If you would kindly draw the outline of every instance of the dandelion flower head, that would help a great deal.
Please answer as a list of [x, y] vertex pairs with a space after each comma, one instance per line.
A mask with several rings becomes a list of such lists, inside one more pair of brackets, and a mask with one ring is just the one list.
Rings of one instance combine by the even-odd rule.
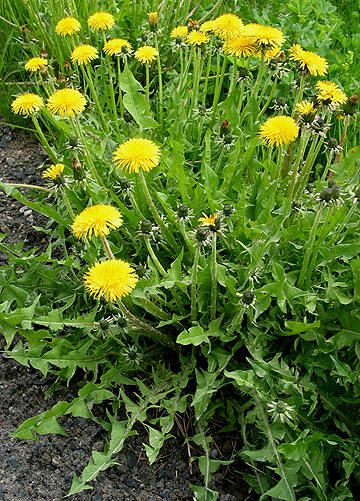
[[160, 148], [153, 142], [147, 139], [137, 138], [132, 138], [122, 144], [114, 151], [113, 158], [115, 164], [119, 167], [130, 173], [137, 173], [140, 171], [148, 172], [157, 166], [160, 161]]
[[188, 35], [186, 40], [189, 44], [195, 46], [200, 46], [208, 42], [209, 40], [206, 34], [196, 30], [192, 30]]
[[279, 29], [269, 26], [267, 26], [255, 23], [252, 23], [245, 26], [242, 34], [245, 36], [249, 36], [253, 37], [255, 42], [259, 49], [268, 49], [276, 47], [281, 47], [285, 40], [283, 33]]
[[131, 45], [127, 40], [119, 38], [115, 38], [107, 41], [104, 45], [103, 49], [106, 54], [112, 56], [116, 56], [121, 54], [130, 52], [132, 50], [132, 46]]
[[113, 15], [109, 13], [101, 11], [95, 13], [89, 17], [87, 22], [89, 27], [95, 30], [105, 30], [109, 29], [113, 27], [115, 23], [115, 19]]
[[215, 26], [215, 20], [208, 20], [210, 21], [205, 21], [200, 27], [200, 31], [204, 33], [214, 32]]
[[62, 117], [73, 117], [80, 113], [84, 111], [86, 104], [86, 100], [85, 96], [76, 89], [69, 88], [65, 88], [57, 91], [48, 98], [47, 105], [48, 110], [54, 115], [58, 115]]
[[171, 32], [170, 37], [173, 39], [179, 38], [183, 38], [187, 37], [188, 33], [188, 27], [183, 25], [182, 25], [175, 27]]
[[323, 76], [326, 74], [328, 66], [326, 59], [315, 53], [302, 49], [299, 44], [294, 44], [290, 49], [290, 58], [297, 63], [302, 71], [306, 71], [310, 74], [316, 76]]
[[216, 35], [225, 40], [228, 40], [240, 36], [243, 28], [243, 24], [241, 19], [237, 15], [227, 13], [229, 14], [224, 14], [220, 16], [213, 21], [212, 30]]
[[313, 114], [316, 111], [313, 103], [312, 102], [307, 100], [303, 100], [297, 104], [295, 108], [298, 113], [305, 116]]
[[223, 48], [225, 53], [235, 56], [239, 57], [252, 55], [256, 50], [256, 46], [253, 38], [246, 36], [238, 36], [240, 37], [233, 38], [229, 40], [225, 41]]
[[53, 164], [42, 173], [42, 177], [46, 179], [50, 179], [55, 180], [61, 176], [64, 170], [64, 165], [62, 164]]
[[86, 290], [95, 298], [99, 300], [102, 296], [105, 300], [110, 302], [122, 299], [125, 296], [132, 292], [138, 282], [138, 278], [133, 267], [125, 261], [118, 259], [112, 259], [106, 261], [95, 263], [84, 276], [84, 283]]
[[11, 106], [14, 113], [25, 116], [33, 114], [41, 109], [44, 105], [43, 99], [39, 96], [33, 93], [26, 93], [19, 96], [13, 101]]
[[86, 44], [84, 44], [76, 47], [73, 51], [71, 55], [71, 58], [72, 62], [76, 62], [80, 65], [85, 64], [87, 64], [98, 57], [98, 50], [94, 47], [90, 45]]
[[324, 102], [329, 102], [333, 104], [342, 104], [346, 102], [347, 98], [346, 94], [342, 91], [338, 85], [333, 82], [329, 81], [319, 81], [316, 83], [317, 93], [317, 97], [319, 101]]
[[134, 55], [135, 59], [139, 61], [140, 63], [145, 64], [149, 64], [154, 61], [157, 57], [158, 53], [157, 49], [151, 46], [143, 46], [136, 50], [136, 51]]
[[298, 137], [299, 131], [299, 127], [293, 118], [286, 116], [277, 116], [269, 118], [265, 123], [261, 125], [259, 134], [264, 143], [268, 146], [278, 146], [290, 144], [292, 142]]
[[90, 238], [94, 235], [96, 236], [103, 237], [109, 234], [111, 229], [114, 229], [120, 227], [122, 223], [122, 216], [118, 209], [110, 205], [98, 204], [85, 208], [81, 213], [76, 216], [72, 225], [72, 230], [75, 236], [79, 239], [87, 237]]
[[201, 226], [215, 226], [217, 221], [217, 215], [215, 214], [207, 216], [206, 214], [203, 214], [203, 217], [201, 217], [197, 220], [200, 222]]
[[73, 17], [68, 16], [68, 17], [63, 18], [56, 24], [55, 31], [58, 35], [62, 36], [71, 35], [81, 30], [81, 25], [79, 21]]
[[30, 59], [29, 59], [25, 65], [25, 69], [32, 72], [37, 72], [37, 71], [45, 69], [45, 68], [48, 64], [48, 60], [45, 58], [39, 57], [35, 57]]

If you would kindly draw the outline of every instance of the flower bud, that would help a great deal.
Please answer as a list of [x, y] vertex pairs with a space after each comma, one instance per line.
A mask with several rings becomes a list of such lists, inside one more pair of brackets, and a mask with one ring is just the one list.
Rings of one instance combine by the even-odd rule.
[[150, 12], [148, 16], [148, 18], [149, 24], [152, 30], [156, 31], [158, 25], [159, 17], [158, 12], [154, 11], [156, 12]]
[[234, 207], [230, 204], [225, 204], [223, 207], [223, 214], [225, 217], [229, 217], [234, 211]]
[[153, 227], [153, 226], [150, 220], [145, 219], [141, 221], [139, 227], [140, 232], [144, 235], [150, 235], [152, 231]]
[[321, 201], [325, 201], [326, 202], [330, 201], [332, 198], [332, 189], [328, 187], [326, 188], [325, 188], [321, 191], [319, 196]]
[[242, 301], [245, 305], [249, 305], [253, 303], [255, 296], [253, 292], [249, 290], [244, 292], [242, 297]]

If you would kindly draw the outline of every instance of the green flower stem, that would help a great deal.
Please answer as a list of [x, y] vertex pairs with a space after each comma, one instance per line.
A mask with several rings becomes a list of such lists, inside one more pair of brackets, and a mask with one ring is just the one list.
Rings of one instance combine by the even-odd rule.
[[38, 134], [43, 147], [50, 158], [55, 164], [57, 162], [57, 158], [56, 154], [48, 142], [41, 128], [37, 118], [35, 115], [32, 115], [32, 120]]
[[264, 57], [262, 54], [260, 58], [260, 63], [256, 81], [255, 82], [252, 93], [252, 96], [256, 101], [259, 91], [263, 78], [263, 77], [265, 70], [265, 62]]
[[191, 59], [193, 59], [189, 56], [189, 52], [187, 47], [185, 50], [185, 53], [187, 57], [187, 59], [184, 71], [180, 80], [177, 90], [180, 95], [182, 95], [185, 86], [186, 86], [188, 78], [188, 74], [191, 63]]
[[148, 64], [145, 65], [146, 73], [146, 83], [145, 87], [146, 99], [146, 114], [149, 115], [150, 109], [150, 70], [149, 72], [150, 65]]
[[299, 167], [300, 163], [304, 157], [307, 145], [309, 140], [311, 136], [310, 132], [304, 128], [303, 128], [301, 133], [300, 142], [297, 155], [293, 169], [289, 186], [288, 191], [288, 195], [291, 201], [293, 200], [294, 190], [296, 182]]
[[94, 84], [92, 74], [91, 72], [90, 65], [86, 64], [88, 65], [81, 65], [81, 68], [85, 79], [90, 89], [91, 94], [94, 101], [101, 120], [102, 124], [104, 128], [107, 133], [111, 133], [110, 132], [109, 126], [104, 114], [97, 95]]
[[264, 85], [263, 84], [262, 90], [258, 99], [258, 103], [261, 104], [262, 100], [263, 100], [266, 93], [268, 87], [272, 79], [272, 73], [270, 73], [267, 78]]
[[231, 76], [229, 89], [228, 94], [230, 95], [233, 91], [235, 86], [236, 80], [237, 62], [237, 57], [235, 54], [232, 67], [232, 71]]
[[194, 255], [194, 245], [190, 239], [188, 235], [188, 233], [186, 229], [184, 220], [179, 220], [181, 221], [178, 221], [181, 233], [188, 248], [189, 252], [192, 258]]
[[140, 170], [139, 175], [140, 183], [146, 200], [148, 205], [157, 224], [160, 228], [165, 238], [170, 245], [176, 250], [177, 246], [174, 238], [167, 228], [158, 211], [153, 201], [147, 185], [144, 173]]
[[275, 78], [272, 85], [269, 96], [265, 104], [261, 110], [260, 111], [258, 117], [258, 119], [263, 115], [268, 108], [274, 97], [276, 91], [277, 85], [278, 80]]
[[302, 100], [305, 86], [305, 76], [303, 75], [301, 75], [300, 80], [299, 90], [295, 97], [294, 105], [292, 113], [292, 116], [294, 116], [296, 112], [296, 105]]
[[214, 97], [212, 107], [213, 108], [212, 113], [212, 121], [214, 121], [216, 116], [217, 108], [219, 102], [222, 89], [225, 75], [225, 72], [227, 64], [227, 56], [228, 55], [224, 54], [223, 64], [222, 67], [220, 77], [218, 84], [218, 85], [215, 89]]
[[120, 310], [123, 314], [133, 325], [141, 330], [146, 334], [153, 340], [158, 342], [165, 346], [170, 348], [178, 352], [178, 348], [175, 342], [169, 337], [165, 334], [146, 322], [140, 319], [136, 316], [131, 313], [122, 301], [118, 301], [118, 305]]
[[304, 189], [308, 181], [309, 176], [312, 168], [321, 148], [324, 141], [324, 139], [322, 136], [318, 141], [314, 140], [311, 145], [310, 149], [300, 176], [295, 188], [295, 197], [300, 196]]
[[121, 72], [120, 59], [121, 58], [117, 57], [117, 67], [118, 87], [118, 102], [120, 113], [121, 118], [123, 118], [124, 114], [124, 109], [122, 91], [121, 86], [120, 81], [121, 83]]
[[[334, 206], [328, 206], [325, 219], [322, 225], [322, 230], [319, 236], [314, 244], [312, 249], [311, 256], [307, 271], [306, 276], [304, 287], [308, 290], [310, 286], [311, 277], [313, 271], [316, 266], [316, 262], [320, 248], [326, 238], [332, 231], [335, 227], [337, 223], [336, 217], [330, 226], [329, 223], [334, 211]], [[340, 231], [336, 231], [336, 236], [340, 235]]]
[[299, 288], [303, 288], [309, 264], [312, 251], [316, 236], [316, 234], [322, 215], [324, 207], [325, 207], [324, 202], [322, 202], [319, 209], [316, 213], [307, 243], [306, 250], [303, 261], [298, 280], [297, 285]]
[[235, 314], [229, 326], [226, 331], [227, 335], [232, 335], [237, 329], [238, 327], [241, 323], [243, 319], [245, 310], [244, 306], [240, 305], [239, 304], [238, 310]]
[[135, 198], [133, 193], [131, 192], [130, 191], [129, 197], [132, 205], [135, 210], [139, 216], [143, 219], [145, 219], [145, 217], [144, 215], [140, 209], [137, 203], [136, 198]]
[[[119, 137], [121, 136], [121, 133], [119, 128], [117, 110], [114, 88], [113, 73], [113, 69], [111, 63], [110, 65], [110, 60], [109, 56], [105, 56], [107, 68], [108, 70], [109, 80], [110, 98], [113, 115], [116, 131]], [[106, 43], [106, 38], [104, 35], [104, 39]]]
[[211, 265], [211, 291], [210, 314], [210, 321], [215, 320], [216, 316], [217, 302], [217, 282], [218, 278], [217, 255], [217, 250], [216, 246], [217, 240], [217, 236], [215, 232], [213, 234], [212, 242]]
[[[350, 122], [350, 116], [348, 115], [346, 115], [344, 119], [344, 124], [342, 133], [339, 141], [339, 145], [342, 149], [344, 148], [347, 134], [348, 127]], [[339, 163], [341, 158], [341, 151], [339, 151], [336, 155], [334, 162], [335, 163]]]
[[157, 36], [155, 38], [155, 45], [158, 52], [157, 59], [158, 78], [159, 92], [159, 111], [160, 125], [164, 124], [163, 123], [163, 86], [162, 73], [160, 55], [159, 46]]
[[160, 274], [160, 275], [165, 276], [167, 275], [167, 273], [161, 264], [156, 255], [150, 242], [148, 237], [146, 237], [145, 240], [146, 246], [150, 256], [156, 268]]
[[111, 259], [115, 259], [115, 257], [112, 251], [109, 243], [105, 236], [102, 236], [100, 237], [105, 250], [110, 260]]
[[62, 187], [61, 191], [63, 199], [64, 202], [70, 217], [73, 221], [75, 218], [75, 214], [73, 210], [70, 202], [66, 192], [66, 188], [64, 187]]
[[199, 85], [200, 81], [201, 73], [201, 52], [200, 48], [194, 47], [193, 52], [194, 61], [193, 76], [193, 87], [192, 92], [191, 109], [193, 110], [197, 108], [198, 104]]
[[76, 135], [78, 139], [84, 148], [84, 155], [87, 166], [89, 169], [93, 178], [97, 181], [100, 186], [104, 186], [104, 182], [98, 172], [89, 153], [87, 145], [83, 135], [80, 123], [77, 116], [72, 122], [75, 130]]
[[200, 254], [200, 245], [197, 245], [195, 249], [195, 254], [193, 262], [191, 278], [191, 321], [194, 322], [197, 320], [197, 290], [198, 270]]
[[244, 95], [244, 90], [245, 84], [244, 80], [241, 80], [239, 86], [239, 97], [237, 107], [239, 114], [241, 113], [243, 103]]
[[208, 59], [206, 69], [204, 85], [202, 100], [202, 106], [205, 107], [206, 107], [206, 102], [207, 94], [209, 79], [211, 68], [212, 56], [211, 51], [208, 55]]
[[20, 183], [7, 183], [1, 182], [1, 187], [12, 187], [17, 188], [32, 189], [47, 192], [53, 192], [53, 190], [52, 189], [37, 185], [28, 184]]
[[290, 501], [296, 501], [296, 498], [293, 489], [289, 483], [288, 476], [286, 472], [276, 446], [275, 440], [273, 436], [271, 428], [269, 424], [268, 419], [263, 407], [261, 400], [261, 394], [256, 390], [254, 391], [257, 408], [258, 406], [260, 416], [262, 419], [268, 436], [269, 442], [273, 451], [276, 462], [278, 466], [281, 477], [284, 482], [286, 489], [290, 496], [289, 497]]

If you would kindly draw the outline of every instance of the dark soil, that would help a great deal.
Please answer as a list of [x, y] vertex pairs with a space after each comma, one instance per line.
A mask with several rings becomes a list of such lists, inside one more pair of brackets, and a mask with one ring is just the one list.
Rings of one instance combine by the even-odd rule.
[[[63, 418], [61, 424], [69, 435], [65, 436], [48, 435], [42, 437], [36, 442], [20, 440], [9, 436], [24, 420], [48, 409], [58, 401], [73, 399], [71, 389], [55, 394], [46, 400], [45, 395], [52, 381], [43, 381], [39, 372], [24, 367], [0, 354], [0, 500], [52, 501], [61, 499], [68, 493], [74, 472], [79, 475], [90, 458], [92, 449], [102, 450], [105, 438], [101, 428], [93, 422], [79, 418]], [[140, 429], [139, 435], [131, 438], [116, 459], [119, 464], [100, 474], [92, 489], [74, 497], [79, 501], [87, 500], [100, 501], [158, 501], [193, 500], [193, 494], [187, 483], [201, 483], [201, 478], [195, 467], [191, 475], [186, 446], [179, 440], [167, 441], [154, 465], [149, 466], [142, 444], [146, 437]], [[39, 145], [27, 135], [0, 125], [0, 180], [10, 182], [39, 183], [39, 166], [46, 160], [46, 156]], [[26, 247], [41, 246], [45, 244], [44, 235], [33, 228], [47, 221], [0, 193], [0, 233], [7, 233], [6, 242], [24, 242]], [[239, 489], [235, 488], [233, 494], [221, 494], [220, 501], [236, 501], [239, 497]], [[216, 488], [222, 491], [223, 473], [218, 473], [214, 479]]]

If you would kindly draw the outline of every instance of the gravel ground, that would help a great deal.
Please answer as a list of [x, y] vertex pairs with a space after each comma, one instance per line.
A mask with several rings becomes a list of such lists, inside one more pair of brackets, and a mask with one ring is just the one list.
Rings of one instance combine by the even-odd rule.
[[[73, 473], [80, 474], [90, 457], [93, 449], [101, 450], [104, 444], [104, 433], [95, 423], [79, 418], [63, 418], [61, 423], [67, 432], [67, 436], [43, 436], [36, 442], [19, 440], [10, 436], [22, 421], [47, 409], [60, 400], [69, 400], [73, 396], [70, 389], [46, 399], [45, 395], [51, 384], [50, 378], [43, 382], [40, 374], [0, 355], [0, 500], [9, 501], [53, 501], [62, 499], [69, 490]], [[117, 457], [118, 465], [100, 474], [92, 490], [73, 497], [78, 501], [92, 500], [97, 501], [160, 501], [193, 500], [193, 495], [187, 483], [201, 483], [201, 478], [195, 468], [190, 474], [186, 447], [179, 441], [173, 440], [166, 443], [155, 465], [149, 466], [142, 444], [146, 438], [140, 429], [139, 435], [130, 439], [124, 449]], [[46, 160], [46, 156], [39, 145], [28, 135], [0, 125], [0, 180], [26, 183], [39, 182], [39, 166]], [[43, 234], [36, 231], [33, 226], [44, 224], [45, 220], [0, 193], [0, 233], [8, 233], [5, 242], [23, 241], [26, 247], [41, 246], [45, 244]], [[224, 479], [224, 472], [214, 475], [214, 488], [228, 493], [220, 495], [220, 501], [233, 501], [244, 499], [236, 482], [236, 488], [231, 488], [231, 478]], [[0, 262], [6, 257], [0, 254]]]

